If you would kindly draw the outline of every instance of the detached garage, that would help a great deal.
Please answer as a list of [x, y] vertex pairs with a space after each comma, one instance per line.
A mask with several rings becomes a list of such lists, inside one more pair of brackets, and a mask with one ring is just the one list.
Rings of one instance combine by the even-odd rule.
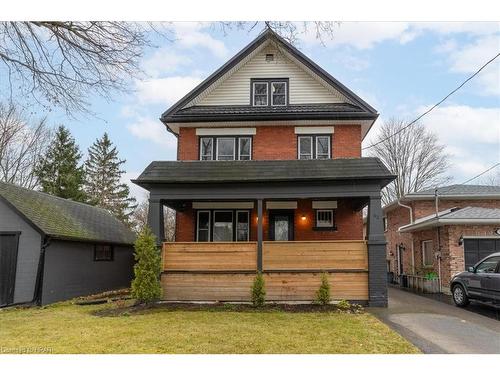
[[104, 209], [19, 187], [15, 185], [0, 182], [0, 306], [5, 306], [24, 303], [34, 303], [43, 305], [72, 298], [130, 286], [133, 273], [133, 249], [134, 235], [126, 226]]

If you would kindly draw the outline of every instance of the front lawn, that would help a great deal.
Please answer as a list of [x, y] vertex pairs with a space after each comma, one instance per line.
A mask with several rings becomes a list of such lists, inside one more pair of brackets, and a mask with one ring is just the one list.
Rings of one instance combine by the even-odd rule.
[[368, 313], [348, 314], [333, 312], [288, 312], [277, 308], [260, 311], [250, 308], [237, 311], [231, 306], [189, 309], [165, 307], [148, 310], [137, 313], [124, 313], [117, 316], [104, 316], [98, 314], [99, 310], [117, 308], [113, 302], [105, 305], [79, 306], [68, 302], [41, 308], [16, 308], [0, 310], [0, 353], [34, 351], [61, 353], [418, 353], [417, 349], [396, 333]]

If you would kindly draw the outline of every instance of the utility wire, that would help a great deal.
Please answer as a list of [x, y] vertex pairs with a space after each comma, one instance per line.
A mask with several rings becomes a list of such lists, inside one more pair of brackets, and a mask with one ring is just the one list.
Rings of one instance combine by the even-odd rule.
[[[447, 193], [451, 191], [452, 191], [459, 186], [465, 185], [466, 184], [471, 181], [472, 181], [481, 176], [492, 170], [497, 167], [500, 166], [500, 162], [498, 162], [484, 171], [477, 175], [469, 179], [464, 182], [455, 185], [450, 188], [447, 188], [446, 191]], [[439, 192], [439, 189], [441, 188], [436, 188], [436, 191]]]
[[389, 139], [403, 131], [415, 123], [433, 110], [440, 105], [456, 92], [463, 87], [466, 83], [472, 79], [477, 75], [487, 66], [500, 56], [500, 53], [499, 53], [491, 59], [478, 69], [474, 74], [469, 77], [464, 81], [456, 88], [447, 95], [441, 100], [415, 119], [393, 134], [375, 143], [365, 147], [361, 150], [365, 150], [373, 147], [379, 144], [384, 142]]

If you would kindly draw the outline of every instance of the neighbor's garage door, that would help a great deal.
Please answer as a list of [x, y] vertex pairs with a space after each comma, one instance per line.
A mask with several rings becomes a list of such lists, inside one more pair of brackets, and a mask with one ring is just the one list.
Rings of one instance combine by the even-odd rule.
[[491, 254], [495, 252], [500, 252], [500, 239], [464, 239], [465, 268], [466, 269], [471, 266], [475, 265], [478, 261]]

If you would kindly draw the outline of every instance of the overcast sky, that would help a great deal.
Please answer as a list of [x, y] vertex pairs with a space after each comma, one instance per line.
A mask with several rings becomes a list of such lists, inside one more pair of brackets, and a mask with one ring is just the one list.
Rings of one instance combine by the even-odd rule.
[[[378, 124], [392, 117], [399, 117], [410, 120], [437, 102], [482, 65], [500, 51], [500, 23], [418, 23], [372, 22], [360, 23], [344, 22], [339, 25], [333, 41], [326, 40], [326, 47], [317, 42], [312, 34], [301, 36], [298, 46], [302, 51], [379, 111], [380, 117], [365, 141], [365, 145], [376, 135]], [[156, 38], [158, 48], [147, 51], [141, 65], [150, 77], [144, 81], [131, 83], [132, 93], [118, 96], [110, 103], [96, 97], [92, 103], [92, 109], [99, 118], [68, 119], [63, 114], [51, 113], [48, 121], [54, 125], [62, 123], [69, 127], [83, 151], [106, 130], [118, 148], [122, 157], [126, 159], [127, 179], [134, 178], [153, 160], [176, 160], [176, 140], [164, 127], [158, 119], [165, 110], [251, 41], [259, 32], [235, 31], [225, 35], [219, 30], [196, 23], [175, 23], [174, 28], [177, 40], [173, 42]], [[453, 165], [450, 173], [458, 184], [480, 172], [500, 160], [500, 58], [466, 86], [423, 120], [424, 124], [437, 135], [451, 158]], [[133, 191], [140, 199], [143, 195], [142, 188], [134, 187]]]

